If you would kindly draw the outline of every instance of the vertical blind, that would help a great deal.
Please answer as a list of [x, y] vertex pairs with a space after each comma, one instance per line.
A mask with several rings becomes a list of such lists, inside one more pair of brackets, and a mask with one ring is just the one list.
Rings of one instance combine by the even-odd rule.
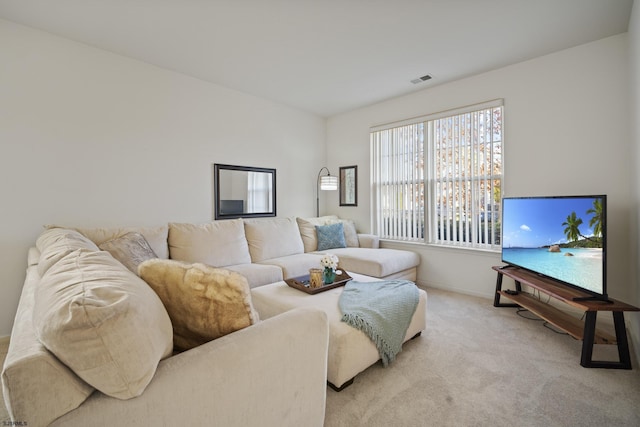
[[372, 129], [371, 136], [373, 183], [374, 223], [377, 232], [383, 238], [407, 241], [425, 241], [430, 243], [481, 248], [493, 248], [500, 244], [500, 197], [502, 182], [503, 109], [501, 99], [478, 105]]
[[376, 176], [374, 180], [378, 207], [378, 222], [377, 227], [382, 237], [406, 240], [422, 240], [424, 235], [424, 190], [425, 186], [424, 149], [424, 123], [418, 123], [372, 133], [371, 137], [373, 142], [373, 169]]

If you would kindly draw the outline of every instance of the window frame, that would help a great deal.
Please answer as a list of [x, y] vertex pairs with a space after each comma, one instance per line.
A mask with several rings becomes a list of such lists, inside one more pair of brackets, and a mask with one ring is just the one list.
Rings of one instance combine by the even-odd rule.
[[[372, 230], [383, 239], [401, 242], [412, 242], [433, 245], [495, 251], [500, 250], [500, 195], [504, 188], [504, 103], [502, 98], [374, 127], [370, 129], [372, 185], [371, 190], [372, 216]], [[393, 140], [395, 133], [415, 124], [422, 127], [422, 175], [420, 179], [423, 193], [411, 193], [409, 180], [393, 183], [388, 177], [393, 166], [393, 156], [403, 156], [402, 149], [384, 151], [384, 144], [399, 146], [403, 140]], [[447, 178], [437, 177], [436, 156], [437, 152], [434, 127], [438, 120], [452, 128], [453, 119], [463, 122], [470, 119], [473, 123], [464, 128], [462, 139], [460, 135], [448, 139], [451, 151], [445, 165], [449, 173], [455, 171], [456, 175]], [[455, 200], [457, 206], [461, 200], [468, 204], [450, 208], [455, 212], [441, 216], [442, 222], [438, 222], [438, 206], [442, 204], [442, 199], [438, 201], [436, 187], [447, 183], [457, 188], [458, 194], [444, 196]], [[421, 197], [422, 201], [416, 206], [423, 211], [416, 217], [416, 207], [404, 208], [406, 203], [415, 205], [415, 199]], [[383, 194], [384, 190], [392, 191], [401, 187], [400, 195], [394, 194], [395, 199]], [[390, 205], [401, 206], [400, 213], [392, 212]], [[396, 169], [407, 169], [404, 159]], [[407, 223], [411, 226], [407, 233], [403, 228]], [[444, 231], [444, 220], [452, 221], [447, 223]], [[405, 180], [401, 173], [398, 179]], [[469, 215], [471, 219], [460, 219]], [[414, 227], [417, 219], [419, 228]], [[479, 116], [484, 112], [487, 116]], [[459, 154], [462, 158], [456, 159]]]

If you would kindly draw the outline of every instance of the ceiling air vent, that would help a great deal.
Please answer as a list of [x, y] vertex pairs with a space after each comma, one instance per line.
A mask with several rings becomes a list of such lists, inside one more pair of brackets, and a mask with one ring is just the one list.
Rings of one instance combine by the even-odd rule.
[[433, 77], [430, 75], [427, 75], [411, 80], [411, 83], [416, 84], [426, 81], [430, 80]]

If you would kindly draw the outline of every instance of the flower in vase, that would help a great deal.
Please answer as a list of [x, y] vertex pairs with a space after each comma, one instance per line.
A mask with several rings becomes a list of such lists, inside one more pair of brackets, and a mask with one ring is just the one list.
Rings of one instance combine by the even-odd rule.
[[338, 261], [339, 261], [337, 256], [332, 254], [325, 254], [322, 258], [320, 262], [323, 268], [328, 268], [334, 271], [337, 269], [338, 265]]

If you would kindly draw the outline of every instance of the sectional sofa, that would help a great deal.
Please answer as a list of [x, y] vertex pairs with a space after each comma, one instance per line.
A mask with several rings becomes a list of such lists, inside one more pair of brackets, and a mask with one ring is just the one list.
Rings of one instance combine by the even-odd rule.
[[[27, 273], [2, 374], [3, 394], [13, 422], [34, 426], [93, 426], [135, 423], [146, 425], [322, 425], [324, 419], [329, 331], [326, 313], [313, 308], [297, 308], [264, 320], [178, 354], [174, 354], [171, 322], [162, 302], [129, 263], [133, 258], [124, 260], [111, 250], [114, 242], [132, 234], [143, 236], [154, 257], [216, 267], [240, 273], [249, 289], [304, 274], [312, 267], [317, 267], [323, 252], [337, 253], [342, 269], [372, 277], [415, 279], [419, 257], [411, 252], [378, 248], [376, 236], [357, 234], [352, 223], [333, 217], [314, 218], [275, 218], [227, 220], [201, 224], [171, 223], [164, 226], [108, 229], [77, 229], [49, 226], [29, 251]], [[341, 224], [345, 247], [318, 250], [320, 226]], [[71, 329], [71, 341], [55, 328], [62, 323]]]
[[[247, 277], [251, 288], [306, 274], [311, 267], [318, 267], [323, 254], [329, 252], [338, 256], [341, 269], [381, 279], [400, 279], [415, 280], [419, 256], [413, 252], [379, 248], [378, 238], [374, 235], [357, 233], [352, 221], [342, 220], [335, 216], [325, 216], [317, 218], [303, 218], [243, 219], [220, 221], [203, 224], [170, 223], [168, 227], [168, 249], [171, 258], [188, 262], [199, 262], [236, 271]], [[330, 226], [334, 224], [343, 225], [344, 247], [318, 250], [318, 236], [316, 227]], [[90, 237], [99, 242], [106, 237], [85, 231]], [[159, 238], [159, 244], [164, 244], [163, 239]]]

